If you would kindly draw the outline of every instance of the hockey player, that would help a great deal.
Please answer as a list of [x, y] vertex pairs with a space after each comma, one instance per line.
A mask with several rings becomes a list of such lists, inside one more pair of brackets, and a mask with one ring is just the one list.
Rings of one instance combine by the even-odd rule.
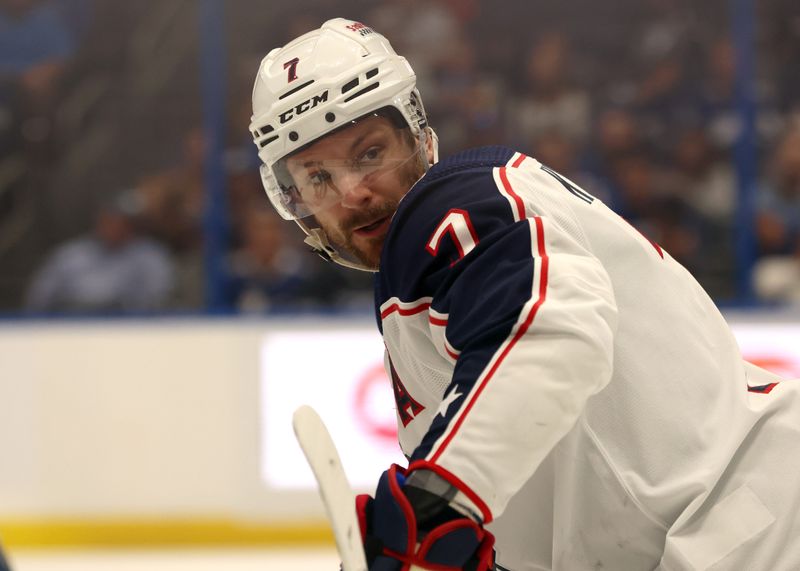
[[691, 275], [658, 245], [645, 238], [592, 195], [530, 156], [502, 147], [480, 148], [438, 161], [436, 137], [426, 117], [411, 67], [382, 36], [359, 22], [336, 19], [268, 54], [261, 64], [254, 87], [251, 132], [258, 147], [266, 193], [280, 215], [301, 225], [311, 246], [329, 260], [375, 273], [376, 315], [386, 345], [386, 367], [394, 385], [400, 445], [410, 461], [407, 468], [393, 466], [381, 477], [374, 496], [357, 499], [370, 570], [433, 569], [589, 570], [798, 570], [800, 559], [800, 383], [781, 379], [742, 360], [734, 338], [716, 307]]

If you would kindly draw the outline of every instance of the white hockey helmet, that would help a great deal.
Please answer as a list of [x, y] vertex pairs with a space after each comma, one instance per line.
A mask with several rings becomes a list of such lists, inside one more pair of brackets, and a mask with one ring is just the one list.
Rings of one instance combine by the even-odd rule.
[[325, 258], [349, 267], [367, 269], [359, 263], [347, 260], [330, 244], [322, 229], [310, 227], [301, 220], [313, 215], [296, 197], [296, 190], [281, 182], [279, 168], [282, 160], [320, 138], [376, 111], [387, 109], [396, 111], [413, 136], [421, 142], [421, 152], [424, 156], [427, 137], [431, 137], [436, 162], [438, 153], [436, 136], [428, 126], [423, 106], [416, 88], [416, 76], [405, 58], [397, 55], [387, 39], [362, 23], [337, 17], [326, 22], [318, 29], [302, 35], [284, 46], [270, 51], [260, 64], [253, 91], [253, 113], [250, 129], [262, 163], [261, 175], [265, 190], [273, 206], [284, 219], [295, 220], [308, 236], [306, 242]]

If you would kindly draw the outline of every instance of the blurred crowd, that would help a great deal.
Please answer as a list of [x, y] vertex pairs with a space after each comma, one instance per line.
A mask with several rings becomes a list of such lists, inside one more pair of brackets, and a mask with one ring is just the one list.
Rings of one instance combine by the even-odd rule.
[[[752, 266], [752, 291], [760, 302], [800, 304], [800, 75], [793, 70], [800, 59], [800, 4], [794, 0], [758, 0], [755, 19], [754, 74], [746, 89], [757, 106], [752, 133], [744, 121], [729, 0], [617, 0], [556, 3], [512, 0], [305, 0], [293, 3], [271, 2], [224, 2], [226, 131], [224, 145], [224, 224], [213, 227], [225, 249], [214, 276], [222, 294], [214, 309], [254, 313], [335, 309], [369, 309], [371, 277], [320, 262], [303, 247], [300, 231], [273, 214], [261, 189], [255, 147], [249, 139], [250, 91], [259, 60], [271, 49], [337, 15], [361, 20], [385, 34], [414, 67], [425, 105], [444, 154], [477, 145], [504, 144], [530, 154], [598, 196], [687, 267], [718, 302], [752, 301], [739, 273]], [[0, 0], [0, 265], [0, 310], [57, 313], [201, 311], [209, 307], [207, 263], [209, 138], [205, 129], [198, 3], [187, 0], [57, 0]], [[749, 209], [740, 212], [742, 189]]]

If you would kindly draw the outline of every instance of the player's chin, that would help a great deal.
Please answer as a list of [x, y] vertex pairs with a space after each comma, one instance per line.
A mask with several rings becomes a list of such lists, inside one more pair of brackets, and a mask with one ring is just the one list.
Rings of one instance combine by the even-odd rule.
[[381, 237], [379, 238], [373, 238], [362, 240], [354, 240], [350, 250], [359, 260], [362, 264], [376, 271], [380, 264], [380, 258], [384, 239]]

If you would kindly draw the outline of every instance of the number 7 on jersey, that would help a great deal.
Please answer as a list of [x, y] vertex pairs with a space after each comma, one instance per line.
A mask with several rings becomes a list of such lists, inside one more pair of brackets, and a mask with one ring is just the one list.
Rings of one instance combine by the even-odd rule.
[[460, 209], [451, 209], [440, 222], [426, 246], [426, 250], [433, 256], [437, 256], [444, 237], [449, 234], [459, 254], [458, 259], [452, 263], [455, 263], [466, 255], [478, 244], [479, 240], [467, 211]]

